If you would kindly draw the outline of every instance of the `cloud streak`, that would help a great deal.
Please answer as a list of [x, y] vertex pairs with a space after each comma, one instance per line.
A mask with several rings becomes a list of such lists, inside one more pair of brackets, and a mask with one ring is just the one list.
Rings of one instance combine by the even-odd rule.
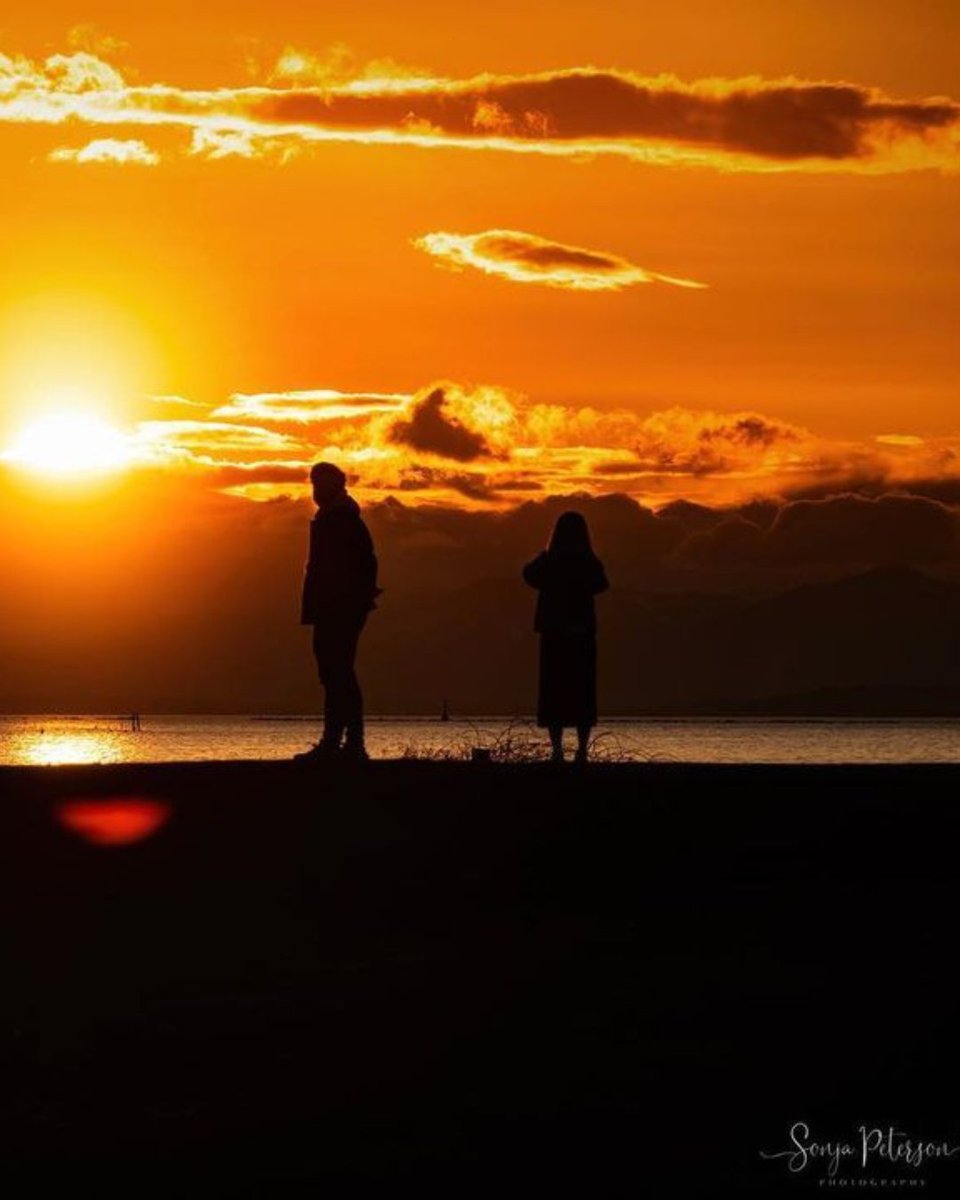
[[316, 389], [284, 392], [246, 394], [238, 393], [231, 396], [227, 404], [214, 410], [212, 417], [224, 419], [253, 419], [261, 421], [302, 424], [343, 419], [354, 419], [374, 414], [400, 411], [411, 399], [410, 395], [397, 393], [348, 393], [330, 389]]
[[153, 420], [139, 422], [135, 439], [140, 445], [154, 451], [205, 450], [230, 451], [295, 451], [303, 449], [296, 440], [282, 433], [253, 426], [206, 420]]
[[924, 169], [957, 170], [960, 139], [960, 104], [949, 98], [899, 99], [856, 83], [750, 78], [685, 81], [666, 75], [649, 78], [627, 72], [584, 67], [516, 76], [483, 75], [464, 80], [369, 76], [327, 86], [260, 86], [190, 90], [160, 84], [132, 86], [117, 69], [88, 52], [52, 56], [41, 63], [0, 55], [0, 122], [57, 124], [72, 121], [93, 126], [173, 126], [210, 135], [195, 144], [195, 151], [216, 157], [263, 152], [274, 154], [281, 142], [292, 148], [333, 141], [469, 148], [575, 157], [609, 153], [659, 165], [693, 165], [744, 171], [790, 170], [884, 172]]
[[148, 166], [154, 166], [160, 163], [160, 155], [149, 147], [142, 140], [105, 138], [94, 140], [79, 148], [61, 147], [54, 150], [47, 156], [50, 162], [85, 164], [138, 164]]
[[412, 243], [456, 271], [468, 267], [519, 283], [537, 283], [557, 288], [592, 291], [614, 291], [644, 283], [661, 282], [685, 288], [702, 289], [707, 284], [648, 271], [616, 255], [555, 242], [537, 235], [511, 230], [497, 229], [474, 234], [460, 234], [440, 231], [426, 234]]

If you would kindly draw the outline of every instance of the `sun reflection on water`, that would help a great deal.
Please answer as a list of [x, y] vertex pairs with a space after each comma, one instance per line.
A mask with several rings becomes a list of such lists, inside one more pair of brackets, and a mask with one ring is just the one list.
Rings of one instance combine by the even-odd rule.
[[79, 732], [41, 732], [17, 734], [11, 740], [9, 760], [16, 764], [27, 765], [56, 765], [117, 762], [122, 760], [123, 752], [118, 735], [107, 731]]

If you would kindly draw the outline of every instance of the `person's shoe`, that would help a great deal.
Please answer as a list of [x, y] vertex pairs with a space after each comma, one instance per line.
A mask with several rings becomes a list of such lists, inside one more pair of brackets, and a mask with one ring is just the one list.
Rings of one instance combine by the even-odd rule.
[[342, 753], [337, 744], [332, 741], [326, 741], [322, 739], [307, 751], [298, 753], [293, 756], [294, 761], [305, 762], [312, 762], [329, 761], [339, 759]]
[[563, 750], [559, 748], [555, 748], [551, 751], [550, 762], [554, 764], [564, 763], [565, 759]]
[[573, 760], [574, 764], [581, 765], [587, 764], [588, 760], [588, 753], [586, 749], [578, 749], [575, 752]]
[[353, 743], [348, 741], [344, 745], [338, 756], [341, 760], [353, 762], [367, 762], [370, 758], [368, 751], [363, 743]]

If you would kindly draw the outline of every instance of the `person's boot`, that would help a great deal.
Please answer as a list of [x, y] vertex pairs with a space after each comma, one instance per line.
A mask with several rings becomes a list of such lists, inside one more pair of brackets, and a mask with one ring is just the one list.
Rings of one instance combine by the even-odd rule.
[[341, 751], [341, 757], [347, 761], [362, 762], [369, 761], [369, 754], [365, 746], [363, 725], [348, 727], [346, 733], [346, 740]]
[[344, 761], [361, 762], [369, 761], [370, 756], [363, 742], [346, 742], [339, 754], [339, 758]]
[[336, 737], [324, 734], [318, 742], [308, 750], [293, 755], [295, 761], [306, 762], [313, 762], [330, 761], [341, 758], [342, 753], [339, 743], [339, 736]]

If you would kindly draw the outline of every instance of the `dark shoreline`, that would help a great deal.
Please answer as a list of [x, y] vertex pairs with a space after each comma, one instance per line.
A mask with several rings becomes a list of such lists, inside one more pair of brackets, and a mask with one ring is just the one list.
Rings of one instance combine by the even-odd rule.
[[[445, 1196], [571, 1189], [592, 1196], [794, 1196], [821, 1190], [810, 1172], [798, 1179], [759, 1152], [784, 1148], [790, 1123], [805, 1119], [820, 1140], [850, 1137], [863, 1120], [960, 1142], [956, 971], [960, 764], [822, 766], [598, 764], [586, 768], [377, 760], [362, 769], [259, 762], [0, 768], [0, 853], [8, 984], [4, 996], [0, 1168], [18, 1198], [55, 1179], [76, 1193], [176, 1196], [342, 1195], [407, 1187]], [[172, 816], [152, 837], [126, 846], [90, 845], [55, 821], [62, 800], [128, 796], [165, 801]], [[957, 1159], [924, 1168], [925, 1195], [957, 1194]]]

